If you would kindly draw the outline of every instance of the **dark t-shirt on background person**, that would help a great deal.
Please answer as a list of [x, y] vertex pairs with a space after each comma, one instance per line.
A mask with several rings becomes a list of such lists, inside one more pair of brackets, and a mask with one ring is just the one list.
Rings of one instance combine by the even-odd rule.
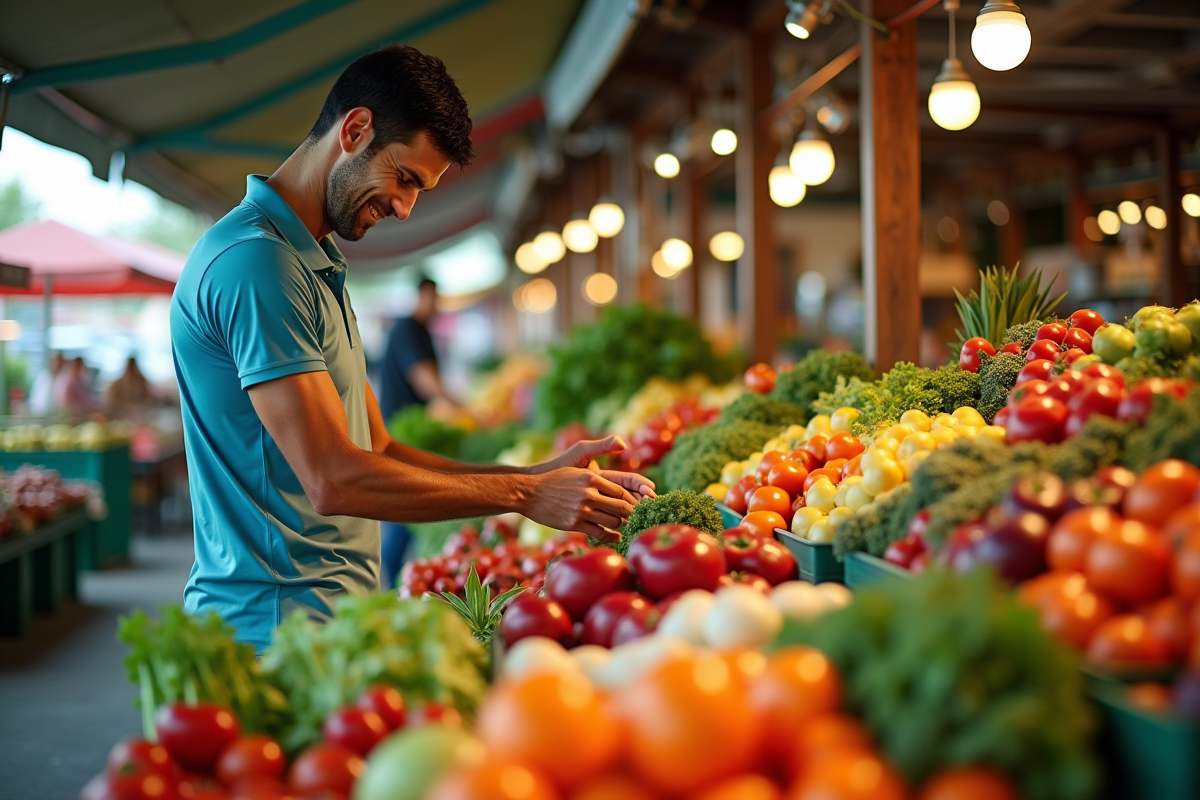
[[408, 373], [416, 365], [425, 361], [432, 361], [436, 364], [436, 356], [431, 335], [427, 327], [419, 321], [411, 317], [398, 320], [390, 332], [381, 369], [381, 390], [379, 400], [384, 421], [389, 421], [395, 413], [411, 405], [426, 405], [426, 400], [420, 397], [408, 380]]

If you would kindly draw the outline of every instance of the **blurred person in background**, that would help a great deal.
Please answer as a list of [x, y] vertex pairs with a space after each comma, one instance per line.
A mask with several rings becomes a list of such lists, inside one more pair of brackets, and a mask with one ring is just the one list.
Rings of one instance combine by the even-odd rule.
[[85, 417], [98, 409], [98, 405], [88, 385], [85, 359], [80, 356], [70, 361], [59, 372], [54, 383], [54, 402], [57, 409], [65, 413], [68, 417], [77, 418]]
[[140, 371], [135, 356], [130, 356], [123, 374], [107, 387], [104, 397], [104, 405], [112, 416], [118, 418], [127, 417], [153, 402], [154, 397], [148, 381]]
[[[381, 368], [380, 405], [383, 419], [389, 422], [396, 413], [414, 405], [426, 406], [432, 403], [439, 403], [457, 411], [458, 405], [443, 386], [429, 325], [437, 313], [437, 285], [432, 279], [425, 277], [419, 282], [417, 304], [411, 316], [397, 320], [390, 332]], [[381, 522], [381, 582], [386, 589], [394, 588], [395, 578], [404, 562], [412, 534], [402, 523]]]
[[34, 416], [48, 416], [55, 410], [55, 386], [57, 378], [63, 371], [65, 361], [63, 354], [59, 351], [54, 351], [51, 355], [48, 365], [38, 373], [31, 388], [29, 408], [30, 414]]

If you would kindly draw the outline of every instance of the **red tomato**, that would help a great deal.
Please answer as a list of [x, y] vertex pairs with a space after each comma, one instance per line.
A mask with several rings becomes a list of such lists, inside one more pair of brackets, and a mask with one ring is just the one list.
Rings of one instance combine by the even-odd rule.
[[769, 595], [772, 589], [772, 584], [762, 577], [758, 575], [742, 571], [734, 571], [721, 576], [719, 583], [722, 588], [727, 586], [738, 585], [744, 585], [757, 590], [764, 594]]
[[1093, 541], [1099, 537], [1112, 534], [1117, 531], [1122, 519], [1107, 506], [1089, 506], [1069, 512], [1060, 518], [1054, 526], [1047, 542], [1047, 561], [1052, 570], [1082, 572], [1085, 568], [1088, 551]]
[[1037, 379], [1049, 381], [1053, 375], [1054, 361], [1046, 359], [1037, 359], [1027, 362], [1018, 375], [1016, 383], [1020, 384], [1030, 380]]
[[1066, 367], [1071, 367], [1074, 363], [1087, 354], [1081, 349], [1077, 347], [1071, 347], [1060, 355], [1060, 362]]
[[1191, 387], [1190, 381], [1172, 380], [1156, 378], [1149, 378], [1136, 382], [1129, 390], [1128, 394], [1122, 401], [1118, 409], [1117, 418], [1122, 421], [1134, 421], [1143, 422], [1152, 410], [1155, 395], [1165, 394], [1181, 400]]
[[741, 479], [727, 490], [724, 503], [729, 508], [737, 514], [743, 514], [747, 513], [748, 495], [759, 486], [754, 477], [748, 476]]
[[649, 635], [655, 631], [662, 618], [664, 612], [652, 604], [646, 607], [633, 607], [619, 618], [613, 628], [611, 646], [616, 647]]
[[741, 570], [764, 578], [770, 585], [774, 586], [789, 580], [797, 579], [797, 563], [790, 551], [776, 539], [756, 539], [757, 545], [741, 557]]
[[511, 599], [504, 611], [500, 626], [500, 632], [506, 644], [511, 646], [522, 639], [532, 636], [544, 636], [565, 645], [570, 644], [573, 638], [573, 627], [571, 617], [561, 604], [530, 591], [525, 591]]
[[767, 484], [769, 475], [772, 468], [779, 463], [787, 459], [787, 454], [779, 451], [771, 451], [764, 454], [758, 465], [757, 472], [757, 477], [760, 484]]
[[1116, 613], [1116, 608], [1110, 599], [1088, 587], [1084, 581], [1068, 580], [1059, 586], [1059, 591], [1051, 593], [1041, 606], [1040, 620], [1042, 627], [1056, 639], [1080, 649], [1085, 649], [1098, 629]]
[[985, 339], [981, 337], [975, 337], [965, 341], [960, 350], [960, 368], [966, 371], [977, 373], [980, 365], [980, 351], [990, 356], [995, 356], [995, 348]]
[[1091, 336], [1095, 334], [1096, 330], [1106, 322], [1104, 318], [1098, 313], [1090, 309], [1085, 308], [1075, 312], [1068, 318], [1073, 328], [1081, 329]]
[[[825, 448], [830, 438], [824, 434], [815, 434], [803, 445], [802, 450], [809, 453], [813, 458], [817, 467], [823, 466], [825, 462]], [[810, 467], [810, 472], [814, 467]]]
[[1013, 342], [1007, 344], [1000, 348], [999, 352], [1010, 353], [1018, 355], [1023, 355], [1023, 345], [1019, 342]]
[[1192, 637], [1188, 616], [1188, 604], [1177, 597], [1165, 597], [1143, 611], [1142, 615], [1146, 621], [1151, 635], [1165, 645], [1172, 659], [1178, 662], [1184, 662], [1190, 649]]
[[1067, 331], [1063, 344], [1069, 348], [1077, 348], [1083, 350], [1085, 354], [1092, 354], [1092, 335], [1085, 330], [1077, 327], [1073, 327]]
[[1166, 645], [1153, 636], [1145, 620], [1138, 615], [1125, 614], [1112, 617], [1099, 626], [1091, 638], [1087, 653], [1090, 661], [1107, 666], [1159, 665], [1169, 662], [1169, 654]]
[[1178, 459], [1167, 459], [1151, 467], [1143, 472], [1126, 494], [1123, 506], [1124, 516], [1156, 527], [1161, 526], [1178, 510], [1190, 504], [1200, 486], [1200, 468]]
[[448, 727], [461, 728], [464, 720], [458, 710], [453, 707], [433, 701], [427, 701], [426, 703], [413, 709], [408, 721], [408, 727], [418, 727], [430, 724], [436, 724]]
[[922, 509], [913, 516], [908, 525], [906, 531], [908, 536], [916, 538], [924, 543], [924, 535], [929, 526], [932, 512], [928, 509]]
[[1121, 371], [1110, 365], [1102, 363], [1093, 363], [1084, 368], [1082, 373], [1085, 377], [1092, 378], [1105, 378], [1113, 381], [1124, 390], [1126, 386], [1124, 375]]
[[589, 610], [585, 619], [581, 640], [582, 644], [592, 644], [611, 648], [613, 633], [617, 622], [628, 612], [636, 608], [646, 608], [652, 605], [651, 601], [641, 594], [631, 591], [622, 591], [609, 594], [599, 599]]
[[1011, 411], [1007, 406], [997, 411], [993, 419], [991, 424], [1001, 427], [1006, 427]]
[[237, 719], [229, 709], [210, 703], [186, 704], [181, 702], [160, 706], [155, 716], [155, 724], [159, 741], [187, 771], [203, 774], [209, 773], [223, 750], [241, 735], [241, 729]]
[[1060, 322], [1053, 322], [1041, 326], [1038, 330], [1035, 339], [1039, 341], [1046, 340], [1061, 345], [1067, 332], [1067, 326]]
[[406, 720], [406, 712], [404, 699], [400, 692], [393, 687], [385, 685], [375, 685], [367, 688], [358, 698], [357, 705], [361, 708], [373, 711], [381, 717], [391, 730], [397, 730], [404, 727]]
[[771, 468], [767, 481], [768, 485], [781, 489], [793, 497], [803, 494], [804, 482], [809, 472], [802, 464], [789, 460], [785, 460]]
[[802, 448], [798, 448], [787, 454], [787, 459], [802, 464], [808, 472], [821, 466], [816, 457], [810, 452]]
[[174, 797], [174, 783], [171, 778], [139, 766], [132, 766], [121, 772], [106, 772], [94, 777], [81, 791], [80, 800], [161, 800]]
[[826, 463], [836, 460], [849, 460], [865, 452], [865, 447], [858, 438], [845, 431], [839, 431], [832, 434], [826, 443], [825, 450]]
[[1062, 373], [1048, 383], [1046, 394], [1065, 403], [1081, 390], [1086, 382], [1085, 376], [1077, 372], [1068, 370]]
[[1006, 440], [1011, 443], [1030, 441], [1040, 441], [1048, 443], [1055, 443], [1062, 440], [1067, 414], [1066, 406], [1062, 402], [1046, 396], [1028, 397], [1018, 402], [1012, 409], [1006, 424]]
[[1026, 360], [1031, 361], [1039, 359], [1054, 361], [1063, 350], [1058, 343], [1050, 340], [1043, 339], [1039, 339], [1030, 346], [1026, 354]]
[[547, 597], [561, 604], [575, 622], [582, 622], [591, 606], [603, 596], [612, 592], [633, 590], [635, 581], [633, 567], [624, 557], [608, 548], [595, 548], [575, 555], [564, 555], [551, 564], [547, 572], [544, 592]]
[[246, 779], [260, 777], [281, 780], [286, 768], [286, 760], [280, 745], [270, 737], [261, 735], [252, 735], [239, 738], [223, 751], [216, 764], [215, 775], [222, 784], [229, 786]]
[[134, 738], [121, 740], [110, 752], [107, 760], [108, 768], [111, 772], [128, 771], [137, 768], [167, 776], [174, 776], [179, 769], [168, 751], [162, 744], [152, 743], [144, 739]]
[[1034, 379], [1018, 383], [1010, 390], [1007, 403], [1007, 407], [1012, 407], [1025, 398], [1045, 395], [1049, 393], [1050, 385], [1048, 381], [1040, 379]]
[[735, 528], [736, 535], [732, 536], [726, 535], [722, 543], [728, 570], [733, 571], [744, 572], [749, 571], [744, 565], [744, 559], [758, 549], [761, 538], [752, 536], [745, 532]]
[[630, 547], [629, 556], [637, 571], [639, 582], [646, 595], [657, 600], [678, 592], [693, 589], [716, 590], [720, 576], [727, 571], [726, 559], [716, 539], [709, 534], [684, 525], [659, 525], [641, 534]]
[[323, 738], [328, 743], [342, 746], [364, 757], [390, 732], [382, 717], [376, 713], [356, 706], [347, 706], [333, 711], [325, 718], [322, 728]]
[[1119, 601], [1136, 605], [1157, 599], [1167, 591], [1172, 550], [1157, 532], [1134, 520], [1125, 520], [1113, 533], [1096, 537], [1087, 549], [1085, 572], [1089, 586]]
[[1110, 379], [1093, 379], [1070, 399], [1067, 404], [1070, 415], [1064, 432], [1068, 437], [1076, 435], [1090, 417], [1096, 414], [1109, 417], [1115, 417], [1124, 394], [1123, 389]]
[[289, 775], [288, 786], [294, 792], [305, 793], [336, 792], [349, 798], [355, 782], [365, 769], [365, 762], [358, 754], [342, 746], [326, 743], [311, 746], [302, 752], [293, 764]]
[[923, 540], [910, 535], [889, 544], [884, 554], [884, 560], [902, 567], [908, 568], [914, 559], [926, 550]]
[[761, 395], [765, 395], [774, 389], [777, 376], [775, 370], [765, 363], [759, 363], [749, 368], [746, 372], [744, 377], [747, 388], [750, 392]]

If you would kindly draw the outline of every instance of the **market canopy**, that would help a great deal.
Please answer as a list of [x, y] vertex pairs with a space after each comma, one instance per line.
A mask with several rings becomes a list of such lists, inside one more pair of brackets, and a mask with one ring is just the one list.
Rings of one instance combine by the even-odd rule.
[[0, 231], [0, 260], [31, 269], [30, 282], [27, 288], [0, 286], [1, 295], [42, 295], [45, 291], [45, 277], [50, 276], [52, 294], [95, 295], [119, 295], [171, 294], [186, 260], [182, 254], [149, 243], [129, 241], [109, 236], [94, 236], [54, 221], [44, 221], [22, 224]]
[[264, 0], [252, 3], [204, 0], [64, 0], [54, 3], [17, 3], [6, 9], [0, 32], [0, 73], [9, 71], [9, 124], [39, 139], [85, 155], [99, 178], [107, 178], [112, 168], [177, 202], [219, 216], [243, 198], [247, 173], [271, 173], [307, 134], [334, 79], [353, 59], [388, 42], [408, 43], [444, 59], [470, 106], [478, 156], [456, 193], [437, 191], [422, 200], [409, 224], [389, 234], [386, 254], [376, 245], [368, 258], [412, 252], [430, 245], [432, 231], [439, 239], [457, 234], [481, 219], [492, 219], [506, 194], [501, 167], [513, 152], [505, 141], [543, 120], [562, 128], [574, 118], [607, 71], [635, 21], [629, 7], [606, 0]]

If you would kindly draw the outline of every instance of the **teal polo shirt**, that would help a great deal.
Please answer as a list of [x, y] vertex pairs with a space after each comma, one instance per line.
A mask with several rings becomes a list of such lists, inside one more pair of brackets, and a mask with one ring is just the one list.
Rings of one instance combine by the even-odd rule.
[[172, 299], [170, 318], [174, 363], [179, 384], [195, 531], [195, 562], [184, 592], [184, 609], [197, 615], [214, 610], [237, 630], [237, 638], [264, 649], [282, 618], [299, 608], [316, 620], [328, 618], [335, 597], [378, 590], [380, 565], [379, 522], [316, 513], [298, 478], [255, 412], [246, 390], [257, 384], [305, 372], [328, 371], [344, 406], [352, 442], [364, 450], [372, 449], [366, 405], [366, 369], [357, 322], [345, 287], [346, 261], [328, 236], [317, 243], [293, 210], [260, 176], [251, 175], [244, 200], [204, 234], [189, 255]]

